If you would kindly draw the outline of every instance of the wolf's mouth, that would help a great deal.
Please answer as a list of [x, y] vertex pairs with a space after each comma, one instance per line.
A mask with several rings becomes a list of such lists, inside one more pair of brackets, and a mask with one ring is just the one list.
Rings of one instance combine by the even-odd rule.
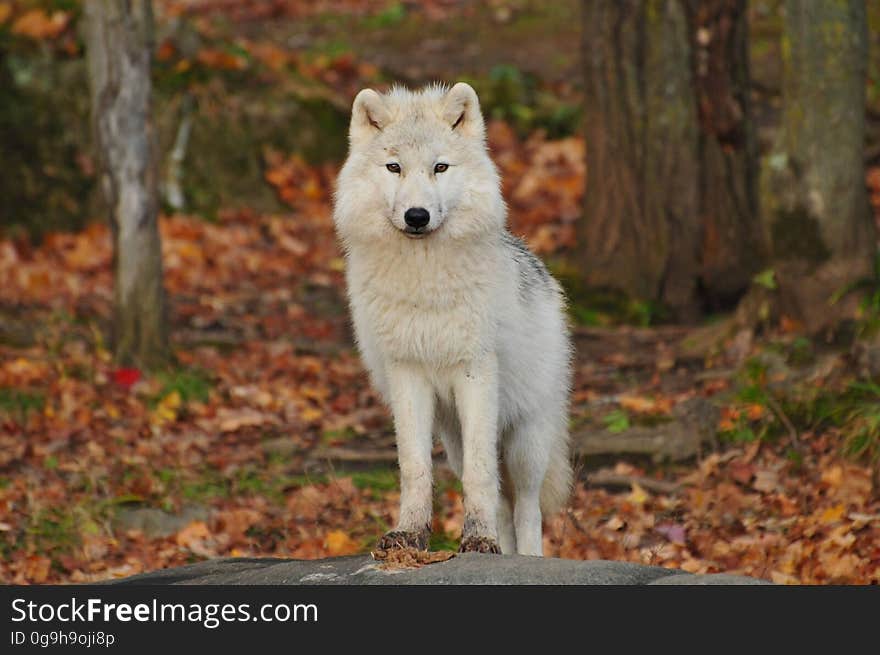
[[429, 235], [433, 231], [425, 228], [415, 228], [410, 226], [406, 226], [402, 231], [406, 236], [412, 239], [420, 239], [425, 237]]

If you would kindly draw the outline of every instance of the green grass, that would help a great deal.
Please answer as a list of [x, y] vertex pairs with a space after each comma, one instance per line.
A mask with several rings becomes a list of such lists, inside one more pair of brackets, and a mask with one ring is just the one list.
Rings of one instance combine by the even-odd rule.
[[363, 22], [365, 27], [372, 29], [394, 28], [407, 18], [407, 10], [403, 3], [399, 2], [394, 2], [381, 11], [374, 15], [364, 18]]
[[626, 431], [631, 425], [628, 414], [623, 409], [615, 409], [604, 416], [602, 420], [607, 430], [613, 433], [620, 433]]
[[844, 438], [843, 447], [844, 452], [851, 457], [868, 460], [873, 463], [880, 461], [880, 385], [870, 382], [858, 382], [850, 384], [847, 390], [841, 397], [839, 406], [831, 410], [831, 418], [839, 423]]
[[41, 412], [45, 405], [45, 397], [41, 392], [27, 391], [6, 387], [0, 389], [0, 415], [5, 415], [14, 420], [20, 423], [25, 423], [30, 412]]
[[387, 492], [399, 489], [399, 476], [396, 469], [389, 469], [382, 468], [373, 470], [352, 473], [351, 477], [353, 483], [357, 488], [369, 491], [374, 499], [381, 499]]
[[458, 551], [460, 540], [456, 539], [445, 533], [432, 533], [429, 543], [429, 550], [433, 551], [444, 550]]
[[[759, 418], [750, 420], [743, 411], [730, 429], [719, 433], [721, 439], [732, 442], [773, 441], [789, 433], [783, 418], [789, 420], [798, 433], [811, 432], [817, 434], [833, 428], [841, 437], [840, 448], [842, 453], [854, 459], [875, 463], [880, 462], [880, 384], [874, 382], [852, 381], [840, 388], [820, 387], [813, 384], [805, 384], [784, 388], [768, 387], [766, 366], [756, 358], [748, 360], [739, 378], [735, 398], [742, 405], [760, 405], [764, 410]], [[812, 357], [812, 346], [796, 341], [789, 346], [789, 361], [800, 356], [798, 352], [805, 351]]]
[[177, 497], [196, 503], [207, 504], [216, 499], [225, 499], [243, 495], [248, 496], [264, 496], [275, 504], [283, 504], [287, 491], [309, 485], [327, 483], [329, 478], [325, 475], [287, 475], [279, 467], [270, 464], [266, 466], [250, 465], [239, 469], [230, 475], [214, 468], [207, 468], [193, 472], [168, 468], [157, 470], [153, 474], [162, 484], [164, 501], [160, 500], [155, 502], [168, 502]]
[[855, 293], [860, 294], [859, 307], [859, 315], [856, 327], [856, 336], [861, 337], [872, 337], [880, 333], [880, 250], [875, 255], [871, 274], [846, 285], [835, 293], [831, 300], [832, 305], [850, 294]]
[[53, 557], [71, 551], [81, 543], [81, 534], [85, 531], [94, 530], [97, 525], [91, 516], [97, 511], [96, 507], [78, 507], [51, 508], [38, 511], [31, 518], [22, 535], [16, 535], [15, 543], [11, 543], [7, 538], [5, 544], [8, 549], [29, 548], [38, 553]]
[[193, 401], [204, 402], [208, 400], [212, 386], [207, 374], [203, 371], [196, 369], [179, 369], [158, 374], [162, 385], [161, 389], [156, 400], [163, 398], [176, 391], [184, 403]]
[[353, 428], [349, 427], [331, 430], [326, 430], [322, 433], [321, 438], [322, 442], [327, 443], [351, 440], [357, 436], [357, 434]]

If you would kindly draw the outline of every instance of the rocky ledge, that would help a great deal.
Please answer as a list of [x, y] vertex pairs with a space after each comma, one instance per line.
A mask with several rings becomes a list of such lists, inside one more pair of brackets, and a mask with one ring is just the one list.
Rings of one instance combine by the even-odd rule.
[[[730, 574], [691, 574], [678, 570], [632, 563], [600, 560], [583, 561], [513, 555], [495, 556], [468, 553], [429, 563], [398, 561], [379, 561], [368, 555], [309, 560], [234, 558], [210, 560], [182, 567], [155, 571], [113, 581], [109, 584], [147, 584], [262, 585], [717, 585], [745, 585], [770, 584], [765, 580]], [[430, 553], [430, 560], [441, 559], [434, 554]]]

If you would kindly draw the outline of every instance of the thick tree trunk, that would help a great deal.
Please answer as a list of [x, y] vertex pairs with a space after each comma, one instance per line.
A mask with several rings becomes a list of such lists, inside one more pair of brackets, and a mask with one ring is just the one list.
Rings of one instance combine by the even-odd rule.
[[766, 260], [767, 246], [763, 236], [759, 209], [756, 141], [751, 118], [748, 25], [745, 0], [686, 0], [693, 53], [694, 79], [700, 130], [699, 160], [700, 224], [700, 283], [705, 302], [712, 308], [730, 305], [747, 289], [754, 274]]
[[649, 0], [639, 1], [585, 0], [583, 5], [588, 179], [580, 235], [585, 276], [588, 285], [613, 288], [640, 298], [662, 302], [683, 319], [695, 318], [708, 298], [724, 302], [744, 291], [762, 258], [752, 171], [754, 151], [749, 122], [744, 1]]
[[151, 81], [150, 77], [152, 13], [150, 0], [88, 0], [85, 5], [88, 56], [95, 135], [102, 162], [102, 183], [109, 210], [115, 250], [115, 299], [114, 336], [117, 362], [153, 369], [166, 362], [169, 356], [164, 292], [162, 282], [161, 246], [157, 223], [158, 207], [157, 167], [151, 112]]
[[844, 303], [829, 305], [831, 296], [858, 279], [870, 275], [876, 247], [876, 236], [870, 213], [864, 177], [865, 105], [865, 83], [868, 43], [866, 14], [864, 0], [842, 0], [834, 2], [786, 1], [783, 43], [783, 112], [779, 139], [773, 152], [766, 158], [762, 180], [762, 208], [771, 240], [779, 290], [780, 313], [803, 322], [810, 332], [833, 325], [853, 309]]

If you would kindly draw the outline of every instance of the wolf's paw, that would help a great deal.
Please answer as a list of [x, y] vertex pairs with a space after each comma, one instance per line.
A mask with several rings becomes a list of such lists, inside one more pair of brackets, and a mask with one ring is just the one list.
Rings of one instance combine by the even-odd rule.
[[459, 549], [460, 553], [473, 552], [492, 554], [501, 554], [501, 550], [496, 541], [488, 537], [478, 536], [469, 536], [463, 538]]
[[383, 535], [379, 540], [377, 546], [377, 550], [388, 550], [414, 548], [418, 550], [427, 550], [430, 534], [428, 530], [420, 531], [390, 531]]

